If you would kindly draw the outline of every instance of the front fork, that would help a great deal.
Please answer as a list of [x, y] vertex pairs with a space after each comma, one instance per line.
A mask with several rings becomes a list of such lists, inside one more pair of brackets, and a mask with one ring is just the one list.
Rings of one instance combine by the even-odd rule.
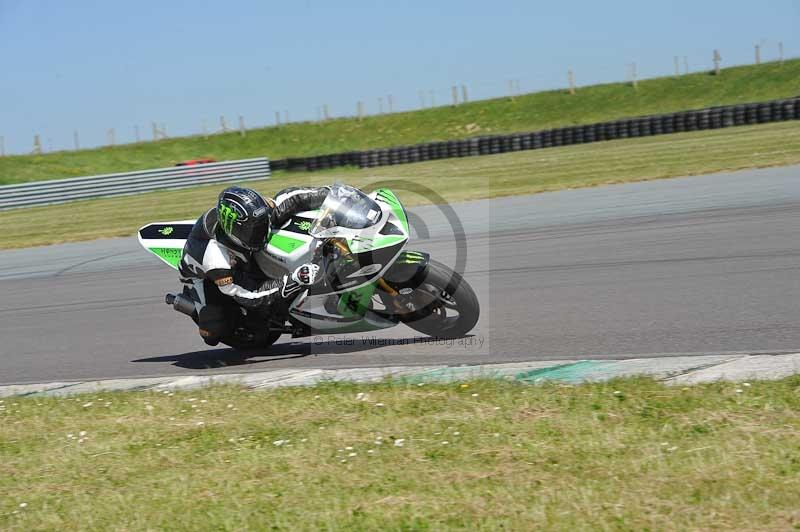
[[394, 308], [395, 313], [401, 315], [408, 312], [408, 308], [409, 302], [406, 297], [392, 287], [384, 278], [380, 278], [377, 282], [377, 287], [387, 294], [391, 299], [389, 300]]
[[388, 297], [383, 301], [394, 313], [396, 318], [400, 321], [404, 320], [410, 315], [418, 313], [413, 292], [424, 283], [430, 257], [427, 253], [412, 251], [403, 251], [382, 278], [378, 280], [377, 285]]

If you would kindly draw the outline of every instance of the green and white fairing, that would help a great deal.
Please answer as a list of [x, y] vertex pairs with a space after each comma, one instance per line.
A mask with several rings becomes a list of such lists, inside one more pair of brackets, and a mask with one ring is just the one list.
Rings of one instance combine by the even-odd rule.
[[332, 241], [343, 243], [345, 252], [327, 249], [321, 262], [324, 280], [296, 298], [290, 307], [289, 314], [315, 331], [333, 332], [356, 332], [393, 327], [398, 322], [385, 319], [370, 309], [377, 282], [398, 258], [409, 239], [409, 229], [406, 213], [396, 196], [389, 189], [380, 189], [368, 195], [350, 187], [335, 184], [320, 209], [313, 212], [300, 213], [273, 235], [265, 252], [257, 255], [256, 260], [263, 271], [274, 278], [309, 262], [316, 262], [321, 246], [329, 246]]
[[[265, 250], [256, 254], [257, 265], [270, 277], [278, 278], [309, 262], [318, 262], [321, 256], [324, 281], [301, 293], [290, 305], [289, 314], [315, 331], [335, 333], [368, 331], [396, 326], [397, 322], [386, 319], [371, 310], [371, 303], [378, 281], [399, 257], [410, 236], [407, 215], [401, 203], [390, 189], [380, 189], [368, 194], [344, 185], [334, 185], [320, 210], [299, 213], [280, 228], [273, 228], [273, 233]], [[151, 224], [141, 229], [139, 235], [141, 245], [172, 267], [177, 269], [185, 241], [195, 221], [178, 221]], [[332, 259], [329, 252], [319, 253], [333, 241], [344, 243], [348, 252]], [[417, 255], [407, 251], [402, 261], [413, 262]]]
[[177, 270], [182, 256], [184, 245], [196, 220], [183, 220], [185, 221], [161, 222], [149, 224], [141, 228], [138, 233], [139, 241], [142, 246], [168, 265]]

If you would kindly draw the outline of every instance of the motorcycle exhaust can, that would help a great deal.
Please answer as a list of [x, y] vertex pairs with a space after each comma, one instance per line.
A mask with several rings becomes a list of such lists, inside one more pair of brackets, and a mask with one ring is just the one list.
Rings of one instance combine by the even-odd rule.
[[188, 316], [192, 316], [195, 311], [195, 303], [190, 299], [180, 294], [179, 295], [168, 293], [165, 298], [165, 303], [172, 306], [174, 310], [182, 313]]

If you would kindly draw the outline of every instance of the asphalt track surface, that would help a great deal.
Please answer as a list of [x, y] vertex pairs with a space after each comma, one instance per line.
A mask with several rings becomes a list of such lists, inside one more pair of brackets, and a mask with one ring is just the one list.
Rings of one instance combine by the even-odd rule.
[[[236, 372], [283, 368], [326, 368], [431, 364], [468, 364], [510, 361], [609, 358], [738, 352], [800, 352], [800, 167], [790, 167], [567, 191], [453, 205], [468, 236], [466, 278], [479, 294], [483, 314], [473, 336], [453, 343], [430, 342], [404, 325], [379, 333], [282, 341], [254, 357], [242, 358], [229, 349], [207, 348], [200, 340], [191, 321], [163, 304], [163, 294], [177, 287], [176, 273], [139, 248], [135, 239], [118, 239], [0, 252], [0, 384], [147, 376]], [[430, 251], [437, 260], [453, 265], [456, 257], [452, 228], [437, 207], [414, 208], [417, 236], [409, 248]]]

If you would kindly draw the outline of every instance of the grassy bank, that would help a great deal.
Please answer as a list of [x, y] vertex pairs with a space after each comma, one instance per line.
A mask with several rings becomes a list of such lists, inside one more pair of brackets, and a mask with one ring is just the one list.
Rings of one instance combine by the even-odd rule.
[[305, 123], [249, 131], [243, 140], [237, 133], [212, 136], [206, 140], [201, 137], [179, 138], [161, 141], [74, 152], [61, 152], [37, 156], [0, 157], [0, 184], [117, 172], [170, 166], [182, 160], [204, 157], [227, 160], [268, 155], [273, 159], [467, 137], [548, 128], [718, 105], [739, 103], [800, 95], [800, 59], [783, 64], [773, 63], [724, 69], [720, 77], [700, 73], [674, 78], [662, 78], [640, 81], [636, 91], [628, 84], [620, 83], [583, 87], [573, 96], [562, 90], [528, 94], [512, 99], [504, 98], [475, 102], [454, 107], [448, 106], [419, 111], [369, 117], [362, 120], [340, 119], [319, 123]]
[[279, 529], [294, 530], [440, 530], [444, 529], [673, 530], [713, 529], [782, 530], [800, 526], [800, 378], [743, 385], [720, 383], [685, 388], [664, 386], [646, 379], [627, 379], [603, 384], [530, 386], [507, 382], [473, 382], [466, 384], [344, 384], [266, 391], [220, 388], [174, 393], [105, 393], [66, 398], [6, 398], [0, 408], [0, 529], [7, 530], [209, 530]]
[[[354, 169], [305, 174], [299, 173], [279, 174], [273, 179], [248, 184], [264, 193], [272, 194], [287, 186], [328, 184], [336, 180], [362, 187], [383, 179], [398, 179], [431, 187], [449, 202], [551, 191], [555, 190], [778, 165], [800, 164], [800, 121], [775, 124], [607, 142], [489, 156], [447, 160], [362, 170]], [[178, 191], [153, 193], [129, 197], [86, 201], [63, 205], [0, 212], [0, 225], [4, 228], [0, 248], [22, 247], [105, 237], [133, 235], [137, 229], [148, 222], [192, 219], [214, 204], [221, 185]], [[426, 199], [400, 192], [400, 198], [408, 205], [422, 203]]]

